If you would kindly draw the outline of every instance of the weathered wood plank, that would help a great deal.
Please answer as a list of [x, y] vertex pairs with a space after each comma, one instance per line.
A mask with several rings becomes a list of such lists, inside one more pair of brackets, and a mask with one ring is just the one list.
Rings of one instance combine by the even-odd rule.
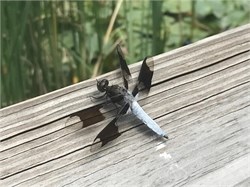
[[[92, 86], [95, 84], [95, 80], [90, 80], [85, 83], [78, 85], [72, 91], [68, 88], [57, 91], [54, 93], [48, 94], [44, 97], [38, 97], [41, 99], [28, 101], [23, 104], [16, 105], [20, 110], [16, 112], [15, 106], [3, 110], [0, 115], [2, 123], [0, 138], [3, 139], [13, 136], [27, 130], [38, 127], [46, 123], [48, 123], [71, 114], [71, 113], [88, 108], [94, 105], [86, 96], [92, 93], [96, 88]], [[187, 47], [193, 50], [186, 50], [185, 55], [181, 55], [183, 51], [176, 50], [174, 54], [173, 53], [161, 55], [159, 57], [155, 57], [156, 65], [155, 69], [172, 69], [166, 76], [165, 70], [154, 75], [153, 83], [161, 82], [178, 75], [184, 74], [199, 68], [205, 67], [217, 62], [222, 59], [225, 59], [248, 50], [250, 38], [249, 34], [250, 29], [248, 24], [244, 29], [240, 28], [234, 32], [231, 31], [227, 34], [221, 35], [222, 40], [217, 41], [218, 37], [214, 38], [210, 38], [206, 48], [203, 47], [204, 43], [202, 42], [195, 45], [195, 47]], [[111, 73], [104, 77], [112, 80], [117, 78], [116, 74]], [[133, 66], [131, 70], [135, 72]], [[53, 98], [48, 100], [46, 97], [51, 98]], [[14, 108], [13, 113], [11, 108]], [[139, 67], [137, 66], [137, 72]], [[31, 105], [31, 107], [27, 106]]]
[[[249, 124], [250, 116], [250, 25], [245, 25], [173, 51], [154, 57], [155, 65], [155, 71], [151, 93], [146, 97], [142, 96], [139, 101], [147, 113], [156, 120], [163, 129], [169, 134], [170, 140], [165, 141], [157, 137], [130, 114], [120, 121], [120, 129], [123, 133], [119, 138], [103, 148], [94, 152], [90, 152], [90, 145], [97, 134], [111, 119], [115, 114], [114, 108], [108, 106], [101, 110], [107, 119], [88, 126], [87, 122], [98, 117], [88, 109], [97, 106], [101, 102], [92, 102], [88, 96], [96, 92], [95, 80], [89, 80], [0, 110], [0, 136], [1, 140], [0, 153], [0, 185], [7, 186], [28, 186], [32, 185], [53, 186], [63, 186], [67, 185], [78, 186], [95, 186], [104, 184], [110, 186], [138, 185], [143, 186], [165, 186], [200, 185], [217, 184], [233, 186], [244, 185], [249, 182], [249, 168], [243, 168], [250, 159], [250, 129]], [[86, 119], [82, 121], [77, 117], [72, 118], [68, 116], [83, 110]], [[116, 82], [118, 70], [102, 76]], [[141, 64], [131, 65], [132, 76], [136, 77]], [[232, 174], [239, 170], [236, 174]]]
[[[55, 131], [58, 131], [58, 129], [65, 127], [65, 121], [69, 119], [68, 118], [60, 120], [59, 120], [54, 123], [46, 125], [46, 126], [20, 135], [14, 138], [7, 140], [3, 142], [5, 149], [9, 149], [11, 147], [15, 147], [15, 146], [29, 141], [37, 138], [38, 137], [51, 133]], [[147, 99], [148, 103], [153, 101], [149, 99], [151, 95], [155, 95], [154, 100], [156, 99], [157, 100], [159, 96], [157, 94], [163, 91], [164, 91], [165, 88], [169, 89], [173, 87], [175, 87], [181, 84], [186, 84], [184, 83], [189, 82], [195, 79], [199, 79], [200, 78], [208, 75], [207, 69], [202, 69], [204, 70], [198, 71], [194, 74], [191, 74], [187, 76], [183, 76], [177, 79], [172, 80], [174, 81], [169, 81], [154, 87], [156, 87], [156, 89], [152, 89], [151, 93]], [[249, 51], [246, 56], [246, 54], [242, 54], [228, 60], [222, 62], [210, 67], [211, 72], [208, 73], [215, 73], [216, 71], [220, 71], [224, 68], [230, 67], [247, 59], [248, 55], [250, 55]], [[67, 128], [67, 132], [68, 131], [74, 130], [74, 128]], [[167, 91], [166, 95], [169, 96], [172, 94]], [[141, 101], [141, 104], [144, 105], [144, 101]], [[173, 93], [177, 93], [175, 89]], [[82, 128], [79, 125], [78, 128]], [[17, 152], [16, 150], [13, 152]], [[80, 120], [76, 121], [77, 122]], [[45, 141], [44, 139], [43, 142]], [[1, 156], [0, 159], [1, 161]]]

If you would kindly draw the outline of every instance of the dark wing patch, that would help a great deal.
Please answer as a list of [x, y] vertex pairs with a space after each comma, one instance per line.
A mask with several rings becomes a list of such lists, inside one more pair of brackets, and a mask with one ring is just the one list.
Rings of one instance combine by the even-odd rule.
[[108, 143], [109, 142], [115, 139], [121, 135], [118, 130], [118, 126], [116, 124], [117, 120], [123, 115], [126, 114], [127, 111], [129, 107], [129, 104], [125, 104], [119, 112], [117, 116], [98, 134], [94, 140], [94, 141], [99, 138], [102, 144], [101, 147]]
[[146, 57], [143, 61], [140, 71], [137, 83], [135, 87], [132, 92], [132, 95], [135, 96], [139, 93], [138, 92], [143, 90], [144, 91], [147, 93], [150, 91], [152, 81], [153, 73], [153, 66], [154, 68], [153, 60], [149, 59]]
[[122, 51], [119, 45], [117, 45], [117, 51], [119, 59], [121, 71], [124, 85], [125, 88], [128, 89], [128, 82], [131, 76], [131, 75], [130, 71], [128, 67]]
[[98, 134], [94, 140], [95, 143], [95, 140], [99, 138], [102, 143], [101, 147], [102, 146], [104, 146], [106, 144], [110, 141], [111, 141], [115, 139], [121, 135], [118, 131], [118, 126], [117, 128], [116, 123], [118, 119], [119, 118], [114, 118], [102, 131]]
[[76, 116], [78, 116], [83, 123], [83, 128], [84, 128], [97, 123], [105, 119], [105, 118], [101, 112], [100, 113], [100, 108], [102, 108], [102, 106], [100, 103], [99, 105], [91, 107], [87, 109], [85, 109], [81, 111], [76, 112], [70, 115], [70, 117], [65, 123], [66, 126], [68, 126], [67, 122], [68, 123], [70, 119]]

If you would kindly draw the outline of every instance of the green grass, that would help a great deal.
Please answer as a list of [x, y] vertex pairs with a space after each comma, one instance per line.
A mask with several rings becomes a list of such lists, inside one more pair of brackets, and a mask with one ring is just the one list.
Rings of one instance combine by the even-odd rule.
[[189, 0], [147, 1], [128, 1], [122, 0], [112, 1], [1, 1], [1, 107], [7, 106], [90, 78], [112, 70], [118, 67], [117, 57], [114, 51], [116, 44], [121, 43], [129, 64], [142, 59], [146, 56], [152, 56], [194, 42], [203, 38], [249, 22], [249, 0], [226, 1], [204, 0], [195, 1]]

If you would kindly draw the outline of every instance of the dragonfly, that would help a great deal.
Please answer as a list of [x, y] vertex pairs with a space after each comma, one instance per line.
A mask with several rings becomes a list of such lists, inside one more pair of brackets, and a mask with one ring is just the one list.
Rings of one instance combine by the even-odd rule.
[[118, 125], [117, 123], [121, 116], [125, 115], [129, 109], [130, 109], [133, 114], [153, 131], [160, 136], [168, 139], [167, 135], [160, 127], [142, 108], [138, 103], [137, 100], [138, 93], [142, 91], [149, 93], [151, 86], [153, 74], [153, 65], [149, 66], [147, 63], [147, 56], [143, 61], [140, 70], [138, 78], [134, 88], [131, 93], [128, 89], [128, 83], [131, 77], [131, 74], [120, 46], [121, 45], [117, 45], [116, 49], [118, 54], [120, 65], [121, 73], [123, 81], [123, 86], [117, 85], [118, 84], [113, 85], [109, 85], [109, 81], [107, 79], [97, 80], [97, 89], [101, 92], [103, 92], [107, 99], [117, 106], [119, 108], [116, 117], [98, 134], [94, 140], [94, 143], [98, 139], [100, 139], [102, 146], [115, 139], [121, 135], [118, 130]]

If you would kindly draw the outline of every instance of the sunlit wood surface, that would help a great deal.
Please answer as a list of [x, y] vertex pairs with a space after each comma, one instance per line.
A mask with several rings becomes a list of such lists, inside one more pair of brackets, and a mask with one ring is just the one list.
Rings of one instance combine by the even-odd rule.
[[[153, 86], [148, 96], [140, 95], [139, 102], [145, 110], [168, 134], [170, 139], [166, 141], [156, 135], [129, 114], [119, 122], [119, 128], [122, 133], [120, 137], [101, 148], [97, 148], [91, 145], [98, 132], [114, 117], [116, 112], [114, 106], [106, 104], [100, 110], [103, 116], [98, 111], [103, 100], [91, 100], [89, 96], [97, 93], [95, 78], [0, 110], [0, 179], [0, 186], [145, 186], [184, 186], [188, 185], [233, 186], [250, 186], [250, 24], [248, 24], [205, 39], [192, 44], [154, 57], [155, 69], [153, 80]], [[122, 83], [117, 70], [97, 78], [100, 79], [104, 77], [114, 84]], [[141, 62], [130, 66], [133, 78], [137, 77]]]

